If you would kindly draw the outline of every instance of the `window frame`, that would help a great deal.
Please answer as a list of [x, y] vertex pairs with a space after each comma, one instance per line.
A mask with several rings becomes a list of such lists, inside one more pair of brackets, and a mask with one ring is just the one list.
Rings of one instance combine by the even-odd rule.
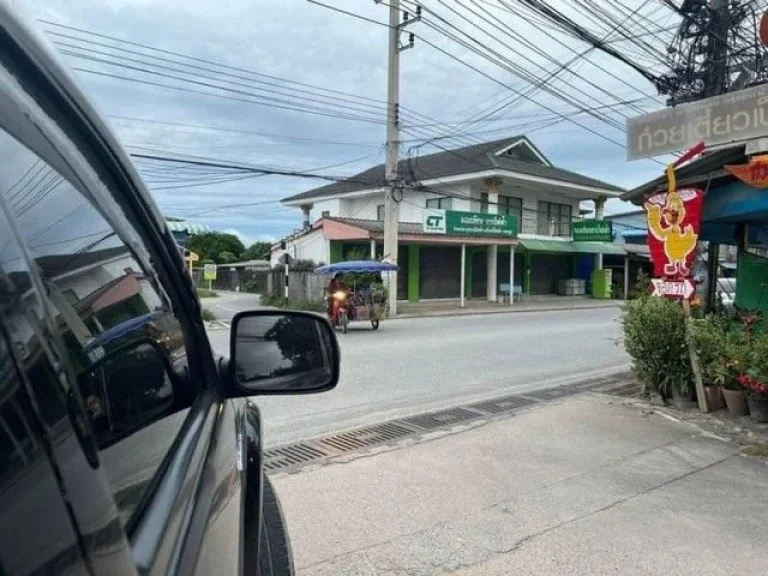
[[[443, 197], [426, 198], [425, 207], [429, 209], [449, 210], [452, 209], [452, 198], [443, 196]], [[430, 205], [430, 203], [436, 203], [436, 205]]]
[[379, 204], [376, 208], [376, 217], [377, 221], [381, 221], [383, 222], [385, 218], [385, 205], [383, 204]]

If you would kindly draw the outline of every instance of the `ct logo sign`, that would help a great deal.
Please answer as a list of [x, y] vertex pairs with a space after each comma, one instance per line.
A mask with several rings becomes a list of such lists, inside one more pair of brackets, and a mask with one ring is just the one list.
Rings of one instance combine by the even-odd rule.
[[446, 215], [444, 210], [430, 210], [424, 213], [423, 222], [423, 232], [433, 234], [446, 234]]

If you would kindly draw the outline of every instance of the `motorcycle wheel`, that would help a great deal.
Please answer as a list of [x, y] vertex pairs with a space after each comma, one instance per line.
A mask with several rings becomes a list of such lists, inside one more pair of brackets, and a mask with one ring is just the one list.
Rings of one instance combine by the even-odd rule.
[[345, 335], [348, 331], [348, 326], [349, 322], [348, 315], [347, 313], [342, 313], [341, 316], [341, 323], [342, 331]]
[[379, 327], [379, 319], [372, 319], [371, 322], [373, 330], [377, 330]]

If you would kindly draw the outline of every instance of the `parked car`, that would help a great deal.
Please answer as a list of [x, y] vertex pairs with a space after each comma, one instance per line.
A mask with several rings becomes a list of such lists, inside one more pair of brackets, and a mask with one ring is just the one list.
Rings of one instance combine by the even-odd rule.
[[214, 358], [201, 317], [201, 309], [172, 236], [124, 151], [51, 52], [4, 4], [0, 3], [0, 392], [0, 574], [235, 574], [284, 575], [293, 573], [290, 546], [277, 497], [262, 469], [262, 423], [257, 406], [246, 397], [262, 394], [299, 394], [329, 390], [337, 384], [340, 352], [329, 322], [315, 315], [264, 310], [240, 313], [232, 320], [230, 358]]

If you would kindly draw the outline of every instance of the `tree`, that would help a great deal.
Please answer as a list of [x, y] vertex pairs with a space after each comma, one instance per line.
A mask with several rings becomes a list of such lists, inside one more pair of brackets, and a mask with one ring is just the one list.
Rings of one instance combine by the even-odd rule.
[[218, 263], [223, 264], [227, 264], [236, 261], [237, 257], [233, 253], [228, 251], [223, 251], [218, 256]]
[[186, 248], [198, 254], [201, 260], [211, 259], [218, 263], [222, 263], [219, 258], [222, 253], [229, 253], [233, 254], [236, 261], [245, 250], [245, 247], [238, 237], [232, 234], [217, 232], [208, 232], [201, 234], [194, 234], [189, 236], [186, 241]]
[[271, 252], [271, 243], [266, 241], [258, 241], [251, 244], [240, 256], [241, 261], [253, 260], [269, 260]]

